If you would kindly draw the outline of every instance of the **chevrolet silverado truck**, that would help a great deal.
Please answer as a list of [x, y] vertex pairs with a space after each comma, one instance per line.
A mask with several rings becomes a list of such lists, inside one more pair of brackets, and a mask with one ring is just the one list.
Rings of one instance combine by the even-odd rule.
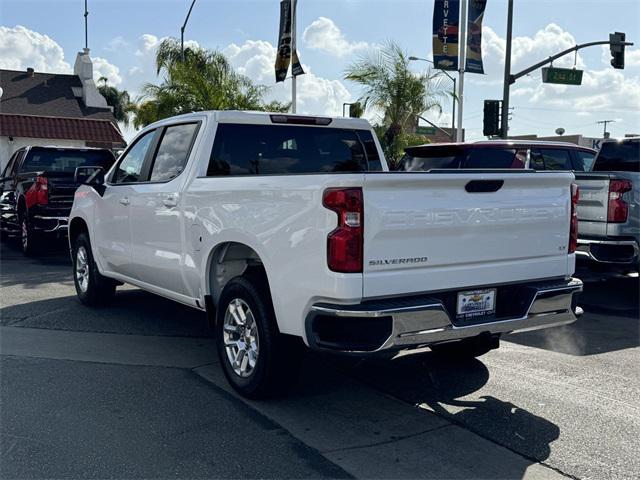
[[426, 346], [444, 355], [477, 356], [497, 347], [500, 335], [574, 323], [574, 295], [583, 289], [580, 281], [572, 278], [575, 265], [577, 191], [570, 172], [537, 173], [527, 170], [464, 171], [454, 170], [425, 173], [390, 172], [372, 129], [366, 120], [241, 112], [202, 112], [160, 121], [143, 130], [105, 176], [96, 171], [76, 193], [68, 229], [75, 284], [80, 301], [91, 306], [112, 298], [120, 281], [204, 311], [215, 329], [218, 354], [227, 379], [240, 394], [253, 398], [275, 393], [292, 382], [303, 348], [354, 355], [386, 354]]
[[91, 167], [106, 169], [110, 168], [116, 160], [110, 150], [86, 148], [26, 146], [19, 149], [12, 155], [0, 177], [0, 229], [4, 235], [18, 237], [24, 255], [32, 255], [38, 253], [44, 245], [46, 239], [68, 234], [68, 218], [78, 184], [75, 173], [77, 167]]
[[578, 206], [579, 234], [577, 254], [588, 258], [595, 265], [609, 269], [625, 271], [638, 271], [640, 260], [640, 137], [619, 140], [605, 141], [595, 161], [592, 172], [576, 174], [576, 180], [580, 189], [580, 198]]

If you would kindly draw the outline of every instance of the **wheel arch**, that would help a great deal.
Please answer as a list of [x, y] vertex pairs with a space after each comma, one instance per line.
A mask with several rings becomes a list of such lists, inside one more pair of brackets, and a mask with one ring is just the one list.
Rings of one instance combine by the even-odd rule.
[[223, 290], [230, 280], [238, 276], [254, 275], [265, 282], [267, 291], [271, 294], [267, 270], [261, 257], [252, 247], [242, 242], [228, 241], [216, 245], [209, 254], [207, 262], [205, 292], [210, 300], [206, 301], [208, 310], [213, 309], [208, 318], [213, 325], [216, 321], [215, 310]]
[[89, 230], [88, 226], [86, 222], [83, 218], [79, 217], [74, 217], [70, 222], [68, 227], [69, 231], [69, 243], [71, 247], [75, 241], [81, 233], [85, 233], [89, 236]]

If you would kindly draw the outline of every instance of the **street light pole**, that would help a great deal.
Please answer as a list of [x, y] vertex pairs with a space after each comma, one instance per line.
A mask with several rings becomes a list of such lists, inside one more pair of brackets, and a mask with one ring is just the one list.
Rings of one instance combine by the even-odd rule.
[[185, 19], [184, 23], [181, 28], [181, 59], [183, 63], [185, 61], [184, 46], [184, 34], [185, 30], [196, 0], [193, 0], [190, 7], [187, 15]]
[[458, 112], [458, 127], [456, 133], [456, 142], [463, 142], [463, 118], [464, 96], [464, 79], [466, 56], [466, 41], [467, 19], [467, 0], [461, 0], [460, 4], [461, 14], [458, 42], [459, 60], [459, 71], [458, 94], [459, 109]]
[[[457, 83], [456, 78], [452, 76], [445, 70], [440, 70], [440, 72], [445, 74], [453, 83], [452, 102], [452, 124], [450, 137], [454, 142], [456, 138], [456, 119], [455, 121], [456, 113], [456, 104], [457, 98], [456, 87]], [[413, 56], [409, 57], [409, 61], [423, 61], [431, 64], [435, 66], [434, 62], [430, 60], [423, 58]]]
[[[291, 3], [291, 50], [292, 60], [297, 47], [296, 43], [297, 31], [297, 21], [296, 17], [297, 13], [297, 0], [292, 0]], [[297, 113], [297, 78], [295, 74], [292, 74], [292, 113]]]
[[505, 140], [508, 136], [508, 126], [510, 95], [511, 73], [511, 61], [512, 39], [513, 17], [513, 0], [508, 0], [508, 8], [507, 31], [506, 43], [505, 60], [503, 95], [502, 109], [501, 128], [501, 138]]

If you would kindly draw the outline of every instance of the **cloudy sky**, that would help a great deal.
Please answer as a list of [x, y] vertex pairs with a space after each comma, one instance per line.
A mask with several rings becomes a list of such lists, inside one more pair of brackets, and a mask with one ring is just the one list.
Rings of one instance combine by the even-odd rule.
[[[308, 74], [299, 79], [299, 110], [304, 113], [340, 115], [343, 103], [358, 99], [358, 87], [341, 79], [346, 67], [359, 56], [390, 39], [397, 41], [409, 54], [431, 58], [431, 31], [433, 0], [299, 0], [298, 32], [300, 56]], [[602, 120], [616, 120], [609, 128], [614, 136], [640, 132], [640, 47], [627, 49], [626, 70], [614, 70], [609, 64], [608, 48], [595, 47], [557, 61], [556, 66], [573, 66], [574, 60], [585, 72], [582, 87], [543, 85], [539, 71], [518, 81], [512, 91], [513, 118], [511, 125], [511, 134], [553, 134], [556, 128], [563, 127], [568, 132], [597, 137], [603, 132], [596, 122]], [[90, 20], [89, 42], [97, 76], [107, 76], [112, 83], [136, 96], [144, 83], [157, 81], [152, 57], [159, 40], [167, 36], [177, 37], [190, 0], [89, 0]], [[517, 0], [515, 4], [513, 70], [517, 71], [577, 43], [607, 39], [611, 31], [627, 32], [627, 41], [640, 42], [640, 0]], [[273, 87], [269, 96], [275, 99], [288, 100], [291, 85], [274, 86], [273, 66], [277, 36], [279, 0], [197, 0], [185, 37], [203, 47], [222, 50], [238, 70], [259, 82]], [[77, 52], [84, 45], [83, 0], [2, 0], [0, 7], [0, 68], [17, 69], [33, 67], [38, 71], [69, 73]], [[506, 25], [506, 1], [488, 0], [484, 29], [483, 48], [486, 75], [467, 75], [464, 123], [470, 139], [481, 139], [483, 99], [501, 99]], [[450, 125], [451, 115], [426, 115], [439, 124]], [[416, 64], [416, 71], [428, 65]]]

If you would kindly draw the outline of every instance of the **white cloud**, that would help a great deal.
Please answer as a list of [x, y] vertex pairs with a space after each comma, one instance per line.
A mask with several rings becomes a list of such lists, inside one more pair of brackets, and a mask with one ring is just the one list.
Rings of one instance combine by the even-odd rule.
[[351, 42], [346, 39], [343, 33], [331, 19], [324, 17], [319, 17], [304, 30], [303, 39], [306, 46], [311, 49], [317, 50], [339, 57], [343, 57], [352, 55], [357, 52], [365, 50], [369, 47], [368, 43], [360, 41], [358, 42]]
[[127, 41], [121, 36], [117, 36], [110, 40], [107, 44], [104, 49], [107, 51], [116, 52], [123, 51], [121, 50], [130, 48], [131, 44]]
[[122, 78], [120, 74], [120, 69], [116, 66], [112, 64], [107, 60], [100, 57], [96, 57], [91, 60], [93, 60], [93, 67], [94, 79], [96, 82], [102, 77], [107, 78], [110, 84], [117, 86], [122, 83]]
[[24, 70], [30, 66], [38, 72], [57, 73], [71, 73], [71, 64], [65, 61], [62, 47], [50, 37], [28, 29], [19, 25], [13, 28], [0, 26], [0, 68], [16, 70]]
[[[238, 72], [247, 76], [258, 83], [271, 86], [267, 99], [288, 102], [291, 98], [291, 86], [290, 81], [274, 85], [275, 80], [274, 65], [276, 54], [276, 49], [271, 43], [264, 41], [247, 40], [243, 45], [232, 44], [223, 50], [233, 66]], [[317, 76], [312, 72], [308, 66], [304, 65], [306, 74], [298, 77], [298, 112], [306, 114], [327, 115], [341, 115], [343, 103], [351, 101], [351, 94], [339, 80], [331, 80]]]
[[[149, 55], [155, 57], [155, 51], [159, 44], [163, 41], [170, 37], [158, 37], [152, 34], [144, 34], [139, 37], [138, 42], [138, 47], [135, 53], [136, 56], [141, 56], [141, 57]], [[200, 48], [199, 42], [192, 40], [187, 40], [184, 42], [185, 48]]]
[[640, 67], [640, 49], [634, 49], [632, 50], [627, 50], [625, 53], [625, 64], [630, 67]]

